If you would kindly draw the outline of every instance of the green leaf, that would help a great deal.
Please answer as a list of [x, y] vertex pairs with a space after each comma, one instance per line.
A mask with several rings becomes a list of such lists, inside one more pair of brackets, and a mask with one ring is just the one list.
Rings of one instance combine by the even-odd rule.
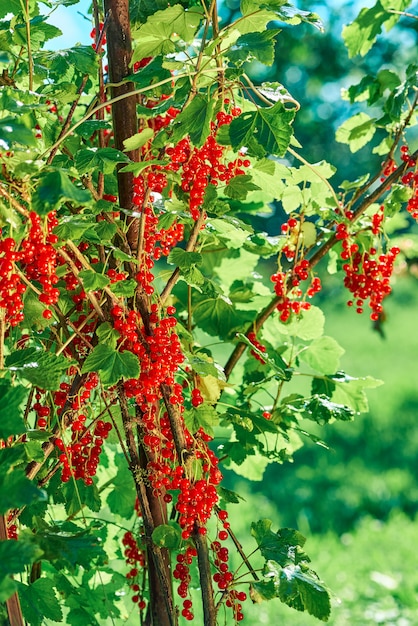
[[335, 390], [332, 397], [335, 402], [351, 407], [356, 413], [367, 412], [368, 410], [368, 402], [365, 389], [370, 389], [378, 387], [382, 385], [383, 381], [372, 378], [374, 377], [369, 376], [361, 378], [353, 378], [343, 374], [340, 378], [337, 374], [336, 376], [331, 377], [336, 386]]
[[162, 165], [167, 166], [167, 161], [155, 159], [151, 159], [146, 161], [131, 163], [123, 167], [118, 171], [123, 172], [133, 172], [135, 176], [138, 176], [143, 170], [153, 166], [154, 165]]
[[19, 450], [18, 447], [0, 450], [0, 514], [4, 514], [11, 509], [17, 508], [21, 506], [25, 506], [37, 501], [46, 500], [46, 493], [40, 489], [27, 478], [23, 467], [16, 465], [17, 460], [24, 450]]
[[181, 530], [178, 524], [174, 523], [168, 524], [161, 524], [155, 528], [152, 534], [152, 539], [154, 544], [160, 547], [164, 547], [170, 549], [176, 549], [180, 546], [182, 541], [181, 534]]
[[78, 206], [88, 204], [91, 200], [91, 196], [90, 192], [75, 186], [65, 171], [61, 170], [55, 170], [41, 175], [35, 191], [32, 197], [32, 205], [34, 210], [40, 215], [44, 215], [53, 210], [66, 201], [72, 202]]
[[45, 618], [50, 619], [56, 622], [61, 622], [63, 618], [62, 610], [59, 602], [56, 596], [52, 580], [48, 578], [41, 578], [29, 585], [18, 583], [19, 595], [23, 614], [26, 620], [33, 626], [41, 626]]
[[212, 118], [215, 102], [213, 98], [203, 96], [198, 93], [191, 101], [188, 105], [176, 118], [173, 134], [170, 140], [175, 143], [188, 134], [192, 143], [197, 147], [201, 147], [206, 140], [210, 132], [210, 123]]
[[22, 378], [42, 389], [56, 391], [59, 387], [61, 378], [64, 373], [73, 362], [62, 355], [58, 356], [51, 352], [46, 352], [40, 349], [34, 348], [26, 348], [21, 350], [17, 350], [6, 357], [5, 363], [7, 369], [18, 374]]
[[352, 421], [354, 418], [354, 410], [347, 406], [333, 402], [326, 396], [317, 394], [304, 401], [304, 412], [308, 418], [313, 420], [320, 424], [328, 423], [333, 420], [344, 421]]
[[28, 396], [28, 390], [20, 385], [12, 385], [4, 380], [0, 380], [0, 440], [4, 440], [13, 435], [17, 435], [25, 433], [26, 427], [23, 417], [24, 413], [24, 408], [23, 404], [26, 400]]
[[251, 534], [255, 539], [262, 555], [267, 560], [272, 560], [277, 562], [283, 567], [289, 564], [294, 563], [298, 552], [304, 546], [306, 539], [299, 531], [288, 528], [279, 529], [275, 534], [271, 529], [272, 521], [268, 519], [263, 519], [251, 524]]
[[231, 122], [229, 130], [231, 145], [234, 150], [238, 150], [244, 146], [251, 147], [254, 140], [264, 153], [279, 156], [283, 156], [288, 148], [293, 132], [291, 124], [295, 115], [295, 111], [287, 109], [281, 102], [277, 102], [274, 106], [267, 108], [259, 108], [255, 111], [251, 111], [245, 112]]
[[383, 0], [377, 2], [372, 8], [362, 8], [356, 20], [343, 28], [342, 35], [351, 58], [359, 53], [362, 57], [371, 49], [381, 31], [383, 24], [387, 31], [395, 25], [400, 16], [393, 13], [389, 13], [387, 9], [394, 9], [398, 11], [402, 11], [409, 6], [411, 0], [396, 0], [389, 2]]
[[259, 10], [255, 12], [251, 12], [247, 15], [244, 15], [240, 20], [235, 23], [234, 27], [242, 34], [261, 32], [265, 31], [268, 23], [275, 20], [275, 16], [271, 11], [265, 10]]
[[95, 243], [101, 244], [106, 241], [111, 241], [117, 230], [117, 225], [113, 222], [108, 222], [104, 220], [95, 224], [84, 233], [85, 240]]
[[[7, 576], [3, 578], [0, 575], [0, 602], [3, 603], [14, 594], [17, 590], [17, 585], [13, 579]], [[0, 549], [0, 555], [1, 553], [1, 547]]]
[[206, 433], [213, 435], [214, 427], [218, 425], [219, 419], [218, 413], [214, 407], [208, 404], [204, 404], [196, 408], [192, 407], [191, 409], [185, 411], [184, 416], [185, 424], [188, 430], [193, 434], [197, 432], [202, 427]]
[[280, 330], [285, 334], [298, 337], [304, 340], [311, 340], [322, 336], [325, 323], [325, 318], [324, 314], [320, 308], [312, 305], [309, 310], [303, 312], [302, 315], [297, 318], [292, 319], [290, 323], [285, 325], [282, 325]]
[[73, 480], [73, 479], [66, 483], [62, 483], [60, 487], [62, 495], [65, 500], [65, 511], [70, 516], [78, 513], [85, 506], [89, 509], [94, 512], [100, 511], [101, 503], [99, 492], [95, 484], [87, 485], [81, 480]]
[[217, 490], [220, 497], [224, 502], [237, 504], [241, 501], [245, 501], [245, 499], [237, 493], [226, 488], [221, 486], [218, 486]]
[[129, 164], [130, 160], [122, 151], [112, 148], [88, 148], [77, 151], [75, 158], [75, 166], [80, 174], [85, 174], [93, 171], [97, 169], [105, 174], [110, 174], [114, 171], [116, 164], [121, 162]]
[[225, 216], [224, 218], [211, 218], [208, 222], [208, 228], [214, 231], [219, 239], [224, 242], [228, 248], [236, 249], [240, 249], [244, 243], [248, 238], [252, 231], [241, 227], [245, 225], [237, 219]]
[[91, 567], [92, 561], [101, 558], [105, 558], [105, 552], [96, 534], [89, 528], [80, 527], [71, 522], [64, 522], [53, 526], [41, 527], [32, 537], [32, 541], [36, 543], [42, 551], [44, 559], [53, 563], [60, 568], [64, 567], [72, 569], [79, 565], [86, 568]]
[[83, 364], [82, 373], [93, 372], [99, 372], [103, 386], [111, 386], [115, 384], [123, 378], [136, 378], [139, 374], [139, 361], [137, 356], [129, 352], [119, 352], [110, 345], [98, 344], [88, 356]]
[[250, 597], [253, 603], [259, 603], [265, 600], [269, 600], [273, 599], [277, 597], [277, 591], [275, 583], [272, 577], [267, 580], [264, 580], [252, 583], [250, 586]]
[[96, 332], [99, 342], [110, 346], [115, 349], [117, 344], [117, 340], [119, 337], [119, 332], [115, 329], [112, 326], [109, 322], [104, 322], [97, 327]]
[[407, 186], [399, 184], [393, 184], [387, 196], [384, 201], [385, 212], [385, 216], [392, 217], [401, 210], [403, 205], [411, 198], [414, 192], [413, 189]]
[[110, 122], [103, 120], [91, 120], [84, 122], [77, 128], [73, 131], [78, 135], [85, 138], [89, 138], [96, 132], [103, 129], [110, 130], [111, 126]]
[[112, 482], [113, 487], [106, 500], [111, 512], [120, 516], [126, 519], [130, 519], [133, 516], [136, 493], [133, 479], [125, 458], [122, 454], [115, 454], [115, 462], [117, 469], [117, 473]]
[[95, 224], [92, 217], [87, 217], [85, 218], [72, 216], [64, 216], [60, 221], [60, 224], [54, 228], [54, 232], [60, 239], [65, 241], [69, 239], [75, 242], [77, 242], [81, 240], [85, 232]]
[[0, 579], [11, 574], [16, 574], [24, 571], [25, 567], [34, 560], [41, 555], [41, 553], [38, 548], [34, 545], [25, 541], [14, 541], [7, 540], [3, 541], [0, 541]]
[[84, 288], [86, 292], [92, 291], [101, 290], [110, 283], [110, 279], [102, 274], [98, 273], [93, 270], [83, 270], [79, 272], [79, 276], [83, 283]]
[[233, 330], [250, 318], [250, 315], [245, 312], [238, 312], [232, 304], [230, 300], [223, 295], [215, 299], [207, 298], [200, 301], [194, 306], [193, 315], [196, 324], [210, 334], [217, 335], [222, 338], [226, 338]]
[[113, 283], [110, 286], [111, 291], [117, 296], [126, 297], [130, 297], [134, 295], [138, 285], [137, 281], [133, 279], [127, 279], [129, 280], [124, 280]]
[[339, 369], [340, 361], [340, 357], [344, 354], [345, 350], [340, 346], [336, 340], [328, 336], [323, 336], [313, 340], [311, 344], [304, 350], [300, 354], [300, 359], [305, 362], [313, 369], [324, 374], [333, 374]]
[[227, 185], [224, 190], [225, 195], [231, 198], [241, 200], [245, 200], [249, 192], [252, 191], [261, 189], [259, 186], [252, 182], [252, 175], [239, 175], [232, 178]]
[[123, 141], [124, 149], [127, 151], [132, 151], [137, 149], [143, 146], [150, 140], [154, 137], [154, 131], [150, 128], [144, 128], [142, 131]]
[[222, 380], [225, 380], [225, 376], [223, 371], [221, 367], [213, 362], [213, 361], [209, 356], [204, 353], [193, 354], [186, 352], [183, 353], [187, 356], [188, 361], [194, 372], [201, 376], [206, 376], [211, 375]]
[[138, 43], [133, 55], [132, 62], [137, 61], [149, 56], [154, 56], [176, 52], [175, 36], [187, 43], [191, 43], [202, 18], [202, 15], [197, 6], [187, 12], [181, 5], [177, 4], [164, 10], [158, 11], [148, 17], [147, 22], [141, 26], [138, 30], [133, 31], [133, 37]]
[[7, 145], [8, 148], [11, 148], [13, 143], [18, 143], [24, 146], [36, 147], [36, 141], [34, 132], [25, 125], [22, 121], [18, 121], [11, 115], [0, 120], [0, 141]]
[[275, 38], [277, 34], [281, 32], [281, 29], [269, 29], [262, 32], [251, 32], [241, 35], [236, 41], [232, 49], [227, 55], [232, 62], [252, 60], [254, 58], [265, 65], [269, 66], [273, 64], [274, 60], [275, 44]]
[[331, 609], [330, 602], [330, 596], [328, 591], [312, 570], [303, 571], [300, 565], [289, 565], [284, 567], [280, 575], [279, 597], [281, 601], [297, 609], [305, 610], [310, 614], [323, 621], [328, 621]]
[[181, 269], [188, 269], [196, 265], [199, 265], [202, 261], [202, 254], [195, 252], [189, 252], [177, 247], [172, 249], [167, 259], [168, 263], [175, 265]]
[[345, 143], [349, 145], [351, 152], [355, 153], [367, 144], [373, 137], [376, 131], [376, 127], [375, 120], [365, 113], [358, 113], [344, 122], [336, 131], [336, 140], [341, 143]]

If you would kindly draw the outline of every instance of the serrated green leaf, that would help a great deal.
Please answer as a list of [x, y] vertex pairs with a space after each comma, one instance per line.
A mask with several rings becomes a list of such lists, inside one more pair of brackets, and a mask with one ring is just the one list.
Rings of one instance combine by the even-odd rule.
[[240, 221], [233, 218], [211, 218], [208, 222], [208, 227], [214, 231], [219, 239], [223, 241], [228, 248], [236, 249], [240, 249], [252, 231], [242, 228], [243, 224]]
[[26, 426], [23, 419], [24, 411], [23, 403], [28, 398], [28, 390], [20, 385], [13, 386], [4, 380], [0, 380], [0, 440], [6, 440], [9, 436], [23, 434], [26, 430]]
[[15, 454], [9, 452], [9, 449], [0, 450], [0, 466], [3, 466], [0, 476], [0, 514], [4, 514], [10, 510], [21, 506], [25, 506], [37, 501], [46, 500], [46, 493], [40, 489], [27, 478], [23, 467], [15, 465], [13, 457]]
[[55, 526], [41, 527], [32, 539], [39, 547], [42, 550], [44, 559], [55, 564], [57, 568], [68, 567], [72, 569], [78, 565], [87, 568], [91, 567], [92, 562], [100, 558], [105, 558], [105, 552], [98, 537], [88, 528], [82, 528], [71, 522], [64, 522]]
[[253, 603], [259, 603], [265, 600], [270, 600], [277, 597], [277, 591], [275, 583], [272, 577], [271, 579], [255, 582], [250, 585], [250, 597]]
[[191, 409], [185, 411], [184, 416], [185, 424], [189, 431], [193, 434], [197, 432], [201, 428], [209, 434], [213, 435], [214, 427], [219, 423], [219, 417], [215, 408], [207, 403], [196, 408], [192, 407]]
[[236, 41], [234, 46], [227, 54], [230, 60], [235, 63], [238, 61], [243, 62], [249, 60], [255, 59], [267, 66], [272, 65], [274, 61], [275, 43], [275, 38], [277, 34], [281, 32], [281, 29], [269, 29], [262, 32], [249, 32], [240, 36]]
[[113, 222], [109, 222], [105, 220], [100, 221], [89, 228], [84, 234], [84, 238], [88, 241], [101, 244], [107, 241], [111, 241], [113, 237], [117, 231], [117, 225]]
[[352, 421], [354, 418], [354, 410], [347, 406], [333, 402], [326, 396], [316, 394], [303, 402], [304, 411], [304, 415], [320, 424], [328, 423], [333, 420], [344, 421]]
[[112, 347], [112, 348], [116, 348], [117, 340], [119, 337], [119, 332], [115, 329], [112, 326], [109, 322], [104, 322], [96, 329], [96, 333], [100, 343], [106, 344]]
[[245, 499], [237, 493], [235, 492], [225, 488], [226, 487], [219, 486], [217, 490], [220, 497], [224, 502], [237, 504], [241, 501], [245, 501]]
[[187, 356], [188, 361], [194, 372], [201, 376], [211, 375], [222, 380], [225, 380], [225, 376], [223, 372], [222, 368], [213, 362], [213, 360], [207, 355], [203, 353], [192, 354], [185, 352], [185, 356]]
[[280, 156], [284, 155], [289, 145], [293, 132], [291, 124], [295, 115], [295, 111], [287, 109], [281, 102], [277, 102], [274, 106], [267, 108], [259, 108], [255, 111], [251, 111], [245, 112], [231, 122], [229, 130], [231, 145], [234, 150], [238, 150], [244, 146], [250, 147], [254, 141], [261, 147], [265, 154]]
[[113, 283], [110, 286], [111, 291], [117, 296], [126, 297], [130, 297], [134, 295], [136, 290], [137, 290], [138, 284], [134, 279], [127, 279], [129, 280], [124, 280]]
[[275, 534], [271, 529], [272, 521], [268, 519], [263, 519], [251, 524], [251, 534], [255, 539], [262, 555], [267, 560], [272, 560], [278, 562], [282, 567], [295, 562], [297, 552], [297, 548], [302, 548], [307, 540], [299, 531], [288, 528], [279, 529]]
[[74, 203], [78, 206], [88, 204], [92, 198], [90, 192], [75, 185], [70, 179], [67, 173], [62, 170], [54, 170], [42, 175], [39, 180], [35, 191], [32, 197], [32, 208], [40, 215], [45, 215], [49, 212], [55, 209], [62, 203], [69, 201]]
[[65, 509], [68, 516], [76, 514], [85, 506], [93, 512], [98, 512], [101, 507], [101, 498], [97, 487], [94, 483], [90, 485], [86, 485], [82, 480], [77, 480], [71, 479], [69, 482], [61, 484], [60, 489], [65, 501]]
[[386, 0], [376, 2], [372, 8], [362, 8], [356, 20], [343, 28], [342, 35], [351, 58], [359, 53], [362, 57], [371, 49], [381, 31], [383, 24], [387, 31], [394, 26], [399, 19], [399, 14], [389, 12], [387, 9], [391, 8], [401, 12], [410, 4], [410, 0], [405, 0], [391, 1], [389, 6]]
[[176, 118], [175, 124], [171, 141], [177, 142], [188, 134], [192, 143], [197, 147], [201, 147], [206, 140], [210, 132], [210, 123], [212, 119], [215, 102], [214, 98], [207, 98], [200, 95], [196, 95], [187, 106]]
[[313, 340], [311, 344], [303, 351], [300, 354], [300, 359], [305, 362], [313, 369], [324, 374], [334, 374], [339, 368], [340, 362], [340, 358], [344, 353], [345, 351], [334, 338], [327, 336], [323, 336]]
[[241, 200], [245, 200], [247, 196], [250, 191], [258, 190], [261, 188], [252, 181], [252, 175], [239, 175], [232, 178], [227, 185], [224, 190], [224, 194], [229, 197], [235, 199]]
[[125, 166], [118, 171], [123, 172], [133, 172], [135, 176], [138, 176], [143, 170], [153, 166], [154, 165], [160, 165], [167, 166], [167, 161], [155, 159], [151, 159], [149, 160], [135, 163], [131, 163]]
[[85, 219], [78, 217], [70, 216], [72, 217], [65, 217], [60, 220], [60, 224], [54, 228], [53, 232], [62, 240], [70, 240], [77, 242], [81, 239], [86, 231], [94, 225], [93, 217], [88, 217]]
[[117, 473], [112, 482], [112, 489], [107, 497], [106, 501], [112, 513], [119, 515], [125, 519], [129, 519], [133, 516], [136, 493], [133, 478], [126, 462], [125, 457], [121, 454], [115, 455], [115, 462], [117, 469]]
[[36, 348], [26, 348], [14, 352], [6, 357], [5, 364], [8, 369], [41, 389], [50, 390], [54, 391], [58, 389], [63, 374], [73, 362], [62, 355], [58, 356], [51, 352], [46, 352]]
[[141, 132], [137, 133], [131, 137], [128, 138], [123, 141], [124, 149], [127, 151], [132, 151], [142, 147], [150, 140], [154, 137], [154, 131], [150, 128], [144, 128]]
[[271, 11], [265, 10], [258, 10], [258, 11], [249, 13], [248, 15], [244, 15], [236, 22], [235, 27], [241, 34], [253, 33], [258, 32], [263, 32], [266, 30], [267, 24], [275, 19], [275, 15]]
[[181, 269], [188, 269], [193, 266], [198, 265], [202, 263], [202, 254], [195, 252], [189, 252], [177, 247], [172, 249], [167, 259], [168, 263], [175, 265]]
[[94, 171], [96, 168], [105, 174], [111, 174], [114, 170], [117, 163], [129, 163], [130, 159], [122, 152], [114, 148], [86, 148], [78, 151], [75, 156], [75, 165], [78, 171], [81, 175]]
[[210, 334], [218, 335], [222, 338], [226, 338], [233, 330], [249, 319], [250, 315], [247, 312], [237, 311], [230, 300], [223, 295], [215, 299], [211, 298], [204, 298], [194, 306], [193, 315], [196, 324]]
[[284, 567], [280, 575], [279, 597], [281, 601], [296, 608], [301, 605], [303, 610], [323, 621], [328, 621], [331, 609], [329, 592], [320, 581], [312, 570], [303, 571], [299, 565], [289, 565]]
[[33, 626], [41, 626], [45, 618], [58, 622], [62, 621], [63, 616], [60, 604], [56, 596], [52, 580], [48, 578], [41, 578], [29, 585], [18, 583], [20, 601], [24, 618]]
[[93, 270], [82, 270], [79, 272], [79, 276], [83, 283], [84, 289], [88, 292], [102, 289], [110, 283], [110, 279], [102, 274], [98, 273]]
[[42, 554], [36, 546], [30, 543], [22, 541], [16, 541], [5, 540], [0, 542], [0, 579], [1, 579], [12, 574], [16, 574], [24, 571], [26, 566]]
[[287, 335], [299, 337], [300, 339], [309, 340], [315, 339], [322, 336], [325, 323], [325, 318], [324, 314], [320, 308], [312, 305], [309, 310], [305, 311], [299, 316], [292, 319], [289, 324], [280, 325], [280, 332]]
[[164, 10], [158, 11], [148, 17], [147, 22], [138, 29], [133, 32], [133, 37], [138, 43], [133, 55], [132, 62], [137, 61], [149, 56], [156, 56], [160, 54], [167, 54], [176, 51], [176, 46], [174, 42], [174, 35], [189, 44], [193, 39], [202, 17], [201, 13], [197, 7], [187, 11], [180, 5], [177, 4]]
[[374, 377], [369, 376], [361, 378], [354, 378], [347, 376], [338, 377], [333, 375], [332, 380], [336, 386], [335, 390], [332, 397], [335, 402], [351, 407], [355, 412], [359, 413], [368, 411], [368, 402], [365, 390], [368, 389], [372, 389], [382, 385], [383, 381], [372, 378]]
[[413, 189], [407, 186], [399, 184], [393, 184], [387, 196], [384, 201], [385, 212], [385, 216], [391, 217], [401, 210], [403, 204], [407, 202], [412, 196], [414, 192]]
[[170, 549], [177, 549], [181, 544], [182, 539], [181, 536], [181, 530], [178, 524], [161, 524], [155, 528], [152, 534], [152, 539], [154, 544], [160, 547], [164, 547]]
[[358, 113], [344, 122], [336, 131], [336, 140], [342, 143], [348, 144], [351, 152], [355, 153], [367, 144], [373, 137], [376, 131], [376, 127], [375, 120], [365, 113]]
[[108, 345], [102, 344], [98, 344], [88, 356], [83, 364], [82, 373], [93, 372], [99, 372], [103, 386], [111, 386], [115, 384], [123, 378], [136, 378], [139, 374], [139, 361], [137, 356], [129, 352], [120, 352]]
[[76, 128], [74, 132], [78, 135], [85, 138], [89, 138], [96, 132], [100, 130], [106, 129], [107, 130], [111, 129], [111, 125], [110, 122], [103, 120], [88, 120], [90, 121], [83, 122], [80, 126]]

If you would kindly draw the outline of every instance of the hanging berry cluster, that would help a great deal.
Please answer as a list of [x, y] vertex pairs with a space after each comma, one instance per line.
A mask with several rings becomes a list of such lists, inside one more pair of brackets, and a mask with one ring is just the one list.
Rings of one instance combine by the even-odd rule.
[[[27, 221], [28, 233], [19, 243], [11, 237], [0, 238], [0, 308], [5, 309], [5, 317], [6, 323], [13, 327], [22, 322], [24, 318], [23, 309], [23, 296], [26, 291], [28, 281], [34, 281], [39, 295], [39, 300], [48, 307], [54, 304], [58, 301], [60, 292], [56, 285], [60, 279], [56, 276], [57, 252], [53, 245], [57, 243], [58, 237], [51, 232], [58, 223], [55, 212], [49, 213], [46, 217], [43, 225], [41, 217], [34, 212], [30, 212]], [[43, 317], [49, 320], [52, 316], [52, 311], [48, 308], [43, 311]]]

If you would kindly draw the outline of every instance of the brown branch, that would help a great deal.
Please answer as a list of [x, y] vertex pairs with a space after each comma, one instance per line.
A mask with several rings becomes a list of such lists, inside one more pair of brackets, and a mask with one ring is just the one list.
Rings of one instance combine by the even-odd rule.
[[[152, 534], [156, 525], [154, 521], [153, 513], [148, 496], [142, 473], [145, 469], [146, 459], [140, 457], [134, 434], [134, 425], [136, 425], [136, 418], [130, 414], [123, 383], [119, 382], [117, 386], [118, 395], [128, 452], [130, 459], [130, 469], [133, 476], [142, 516], [144, 531], [144, 537], [147, 547], [147, 552], [154, 566], [159, 581], [158, 590], [155, 589], [155, 582], [153, 578], [154, 588], [154, 597], [151, 601], [153, 614], [159, 609], [159, 617], [158, 626], [176, 626], [177, 622], [176, 612], [174, 608], [169, 575], [169, 566], [165, 552], [159, 547], [153, 544]], [[164, 602], [165, 612], [160, 604], [158, 608], [152, 600], [156, 598]]]
[[[17, 591], [13, 595], [6, 600], [6, 605], [9, 621], [9, 626], [24, 626], [25, 622], [24, 623], [23, 617], [20, 606], [19, 598]], [[0, 540], [3, 541], [8, 540], [7, 527], [7, 520], [5, 515], [0, 515]]]
[[[110, 81], [113, 85], [111, 91], [112, 99], [123, 96], [122, 100], [112, 103], [113, 128], [115, 143], [115, 147], [120, 150], [124, 150], [124, 140], [136, 134], [138, 129], [136, 110], [136, 95], [129, 96], [134, 90], [134, 83], [122, 81], [131, 73], [132, 44], [130, 27], [129, 4], [127, 0], [104, 0], [105, 13], [108, 18], [108, 44], [107, 42]], [[133, 202], [133, 184], [134, 176], [132, 172], [118, 172], [119, 205], [123, 208], [133, 212], [135, 208]], [[138, 225], [137, 218], [128, 218], [128, 239], [131, 251], [135, 253], [138, 237]], [[127, 153], [130, 159], [135, 162], [139, 162], [139, 149]]]
[[0, 185], [0, 194], [3, 198], [7, 199], [15, 210], [25, 217], [28, 218], [30, 212], [23, 206], [8, 192], [4, 189], [2, 185]]
[[214, 601], [213, 586], [211, 571], [207, 538], [199, 533], [199, 527], [193, 533], [192, 537], [197, 551], [198, 566], [204, 617], [204, 626], [216, 626], [217, 622], [216, 617], [217, 613]]

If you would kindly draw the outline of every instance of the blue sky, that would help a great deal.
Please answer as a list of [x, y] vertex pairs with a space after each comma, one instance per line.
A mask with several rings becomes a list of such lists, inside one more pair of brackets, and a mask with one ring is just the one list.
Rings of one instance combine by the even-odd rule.
[[61, 6], [52, 13], [48, 21], [58, 27], [64, 33], [61, 37], [53, 39], [48, 42], [48, 48], [63, 49], [71, 47], [77, 43], [86, 44], [90, 44], [91, 19], [88, 15], [88, 9], [91, 3], [90, 0], [81, 0], [75, 5], [67, 7]]

